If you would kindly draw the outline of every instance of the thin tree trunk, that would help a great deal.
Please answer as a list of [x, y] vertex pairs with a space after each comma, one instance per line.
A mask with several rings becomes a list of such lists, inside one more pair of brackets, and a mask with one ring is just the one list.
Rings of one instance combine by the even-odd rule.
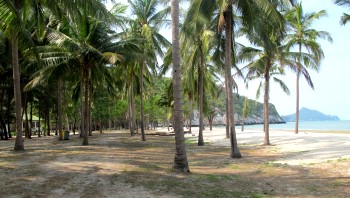
[[30, 125], [29, 130], [29, 134], [30, 140], [32, 135], [32, 131], [33, 125], [32, 127], [33, 119], [33, 105], [31, 101], [30, 106], [30, 118], [29, 127]]
[[82, 145], [89, 145], [88, 138], [89, 129], [88, 122], [89, 117], [88, 116], [89, 95], [89, 68], [86, 69], [85, 80], [85, 100], [84, 117], [84, 128], [83, 141]]
[[[299, 56], [298, 64], [297, 65], [297, 69], [296, 86], [296, 111], [295, 128], [295, 134], [298, 134], [299, 122], [299, 81], [301, 69], [301, 64], [300, 66], [301, 62], [300, 64], [301, 60]], [[300, 43], [299, 45], [299, 54], [301, 54], [301, 47], [302, 47]]]
[[50, 136], [51, 135], [50, 130], [51, 132], [50, 123], [50, 110], [48, 106], [47, 109], [47, 135]]
[[135, 112], [134, 97], [134, 93], [133, 89], [134, 89], [133, 83], [134, 85], [133, 78], [133, 74], [132, 76], [130, 88], [130, 132], [131, 136], [134, 136], [135, 134]]
[[25, 137], [29, 139], [31, 139], [29, 135], [29, 122], [28, 117], [27, 106], [28, 102], [27, 98], [27, 94], [25, 94], [24, 104], [24, 108], [25, 124]]
[[264, 140], [264, 145], [270, 145], [269, 136], [269, 81], [270, 77], [269, 74], [270, 66], [268, 65], [265, 72], [264, 76], [265, 80], [264, 89], [264, 131], [265, 135]]
[[179, 0], [171, 0], [171, 7], [172, 29], [172, 40], [173, 48], [172, 52], [173, 72], [173, 85], [174, 107], [173, 111], [174, 121], [173, 125], [175, 133], [175, 142], [176, 150], [173, 167], [173, 170], [184, 173], [188, 173], [190, 172], [187, 159], [186, 149], [184, 136], [183, 125], [182, 99], [182, 92], [181, 71], [180, 58], [181, 58], [180, 54], [179, 37]]
[[228, 117], [229, 115], [230, 137], [231, 151], [230, 156], [233, 158], [240, 158], [242, 157], [240, 152], [238, 148], [235, 128], [234, 111], [232, 87], [232, 77], [231, 73], [232, 59], [232, 44], [233, 40], [232, 35], [233, 30], [232, 25], [232, 2], [228, 5], [227, 9], [224, 14], [225, 20], [226, 21], [225, 30], [226, 35], [225, 42], [225, 67], [226, 73], [225, 78], [227, 87]]
[[[21, 101], [21, 96], [20, 75], [19, 65], [18, 52], [18, 39], [17, 35], [13, 35], [12, 38], [12, 61], [13, 69], [14, 89], [15, 104], [16, 110], [16, 139], [14, 149], [16, 151], [20, 151], [24, 150], [24, 146], [22, 134], [22, 119], [21, 110], [22, 106]], [[16, 9], [18, 9], [20, 4], [20, 0], [15, 0], [15, 5]]]
[[140, 123], [141, 133], [142, 141], [146, 141], [145, 133], [144, 128], [144, 118], [143, 101], [143, 80], [144, 66], [144, 62], [143, 60], [141, 67], [140, 85]]
[[[199, 92], [198, 99], [199, 118], [199, 127], [198, 142], [198, 146], [204, 146], [203, 131], [204, 126], [203, 125], [203, 102], [204, 90], [203, 81], [204, 59], [202, 47], [202, 46], [201, 42], [199, 45], [200, 54], [201, 58], [200, 56], [201, 61], [198, 68], [198, 90], [199, 88], [198, 94]], [[200, 38], [199, 41], [200, 42]]]
[[192, 126], [193, 112], [193, 97], [192, 92], [189, 98], [190, 102], [190, 109], [189, 124], [189, 132], [190, 134], [192, 133], [191, 129], [192, 131]]
[[241, 130], [243, 133], [244, 129], [245, 119], [243, 116], [242, 123]]
[[41, 110], [40, 106], [40, 102], [39, 100], [38, 111], [38, 116], [39, 120], [38, 123], [39, 121], [38, 128], [38, 137], [41, 137], [41, 114], [40, 116]]
[[80, 67], [80, 99], [80, 133], [79, 137], [82, 138], [84, 137], [85, 131], [85, 124], [84, 103], [84, 69], [82, 65]]
[[62, 111], [62, 81], [61, 76], [58, 80], [57, 95], [57, 103], [58, 119], [57, 118], [58, 126], [58, 140], [62, 141], [63, 139], [64, 141], [63, 133], [63, 129], [62, 124], [63, 120]]
[[88, 124], [89, 132], [89, 136], [92, 136], [92, 118], [91, 114], [92, 110], [92, 106], [93, 92], [93, 86], [92, 81], [90, 78], [89, 85], [89, 97], [88, 112]]

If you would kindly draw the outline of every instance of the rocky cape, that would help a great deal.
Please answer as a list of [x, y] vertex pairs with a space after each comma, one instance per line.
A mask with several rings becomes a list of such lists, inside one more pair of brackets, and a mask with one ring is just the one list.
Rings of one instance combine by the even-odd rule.
[[[264, 120], [263, 104], [252, 100], [248, 99], [249, 107], [249, 112], [247, 117], [245, 120], [245, 125], [263, 124]], [[243, 106], [245, 98], [237, 94], [234, 94], [235, 114], [235, 125], [241, 125], [243, 121], [243, 117], [242, 114], [243, 110]], [[225, 106], [219, 105], [217, 106], [215, 111], [217, 111], [213, 120], [213, 125], [226, 125], [226, 113]], [[269, 122], [272, 124], [286, 123], [279, 114], [276, 109], [274, 105], [270, 103], [269, 106]], [[192, 120], [192, 126], [198, 126], [199, 122], [199, 114], [197, 110], [194, 110], [194, 116]], [[220, 97], [216, 103], [217, 104], [224, 101], [224, 97]], [[208, 125], [209, 123], [207, 118], [204, 119], [204, 125]]]

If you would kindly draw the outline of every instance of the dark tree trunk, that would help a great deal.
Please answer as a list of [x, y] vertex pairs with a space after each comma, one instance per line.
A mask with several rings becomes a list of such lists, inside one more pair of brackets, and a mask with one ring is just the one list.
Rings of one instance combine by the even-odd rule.
[[8, 139], [6, 126], [6, 123], [4, 121], [2, 117], [2, 113], [0, 113], [0, 120], [1, 128], [3, 128], [3, 134], [1, 135], [1, 139], [9, 140]]
[[142, 62], [141, 68], [140, 85], [140, 123], [141, 133], [142, 141], [146, 141], [145, 133], [144, 128], [144, 117], [143, 100], [143, 80], [144, 66], [144, 62]]
[[84, 118], [85, 116], [84, 123], [84, 130], [83, 141], [82, 145], [89, 145], [88, 139], [89, 129], [89, 123], [88, 125], [89, 119], [88, 115], [89, 109], [88, 111], [89, 101], [89, 70], [87, 67], [85, 77], [85, 105]]
[[79, 137], [82, 138], [84, 137], [85, 131], [85, 125], [84, 106], [84, 74], [84, 70], [82, 65], [80, 65], [80, 97], [80, 133]]
[[30, 139], [32, 135], [32, 131], [33, 125], [32, 127], [33, 119], [33, 105], [31, 101], [30, 103], [30, 115], [29, 130], [29, 135]]
[[91, 113], [93, 94], [93, 85], [91, 79], [89, 82], [89, 89], [90, 87], [89, 94], [89, 99], [88, 114], [88, 120], [89, 122], [88, 121], [89, 132], [89, 136], [92, 136], [92, 120]]
[[[24, 146], [22, 134], [22, 117], [21, 110], [22, 106], [21, 97], [20, 74], [19, 64], [18, 49], [18, 34], [14, 34], [16, 35], [12, 35], [11, 43], [12, 49], [12, 63], [13, 69], [14, 89], [15, 102], [16, 114], [16, 139], [15, 143], [14, 150], [19, 151], [20, 151], [24, 150]], [[19, 10], [21, 1], [19, 0], [15, 0], [15, 3], [14, 1], [16, 11], [18, 11]]]
[[[202, 48], [202, 44], [201, 43], [199, 44], [200, 56], [201, 56], [200, 59], [201, 60], [198, 68], [198, 100], [199, 118], [199, 127], [198, 142], [198, 146], [204, 146], [204, 142], [203, 133], [204, 128], [203, 117], [204, 119], [203, 112], [203, 106], [204, 88], [203, 79], [204, 71], [203, 73], [204, 67], [204, 57]], [[198, 41], [199, 42], [201, 42], [199, 38]]]
[[129, 117], [130, 121], [130, 135], [133, 136], [135, 135], [135, 113], [134, 96], [134, 88], [133, 84], [134, 84], [133, 74], [131, 78], [130, 91], [130, 119]]
[[57, 107], [58, 117], [57, 121], [58, 129], [58, 140], [62, 141], [63, 140], [64, 140], [63, 128], [62, 123], [63, 123], [62, 108], [62, 82], [61, 78], [58, 79], [57, 88]]

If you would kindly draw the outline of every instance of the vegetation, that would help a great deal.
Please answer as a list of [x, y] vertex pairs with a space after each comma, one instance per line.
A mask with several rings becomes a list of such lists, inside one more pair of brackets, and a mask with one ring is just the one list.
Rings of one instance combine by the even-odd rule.
[[[199, 110], [199, 129], [198, 146], [205, 145], [203, 134], [205, 117], [212, 124], [214, 118], [219, 112], [226, 115], [227, 136], [230, 140], [230, 158], [241, 158], [235, 127], [237, 120], [234, 115], [242, 115], [243, 119], [250, 115], [259, 114], [264, 116], [265, 145], [269, 145], [269, 121], [270, 111], [275, 108], [269, 104], [270, 79], [275, 80], [288, 94], [288, 88], [283, 84], [284, 71], [286, 67], [294, 69], [299, 77], [301, 72], [312, 86], [306, 67], [318, 68], [323, 55], [322, 50], [316, 41], [317, 37], [331, 40], [328, 33], [309, 29], [311, 21], [325, 15], [323, 11], [306, 16], [302, 14], [302, 6], [294, 1], [267, 0], [251, 1], [194, 0], [190, 2], [188, 12], [180, 13], [179, 0], [171, 0], [170, 6], [164, 0], [129, 0], [127, 6], [115, 1], [112, 9], [108, 10], [105, 5], [106, 1], [96, 0], [56, 1], [0, 0], [0, 119], [1, 139], [11, 139], [13, 130], [16, 137], [14, 150], [21, 151], [25, 150], [23, 138], [32, 139], [33, 115], [39, 118], [38, 136], [49, 136], [54, 132], [58, 137], [58, 141], [64, 140], [64, 131], [79, 131], [83, 146], [89, 146], [89, 136], [93, 136], [93, 131], [116, 128], [129, 129], [131, 137], [141, 129], [141, 140], [146, 141], [146, 130], [157, 125], [172, 126], [175, 133], [175, 154], [173, 170], [187, 174], [190, 170], [188, 163], [184, 134], [184, 122], [189, 120], [190, 127], [194, 108]], [[263, 112], [253, 101], [247, 100], [233, 93], [236, 87], [236, 76], [244, 78], [247, 82], [259, 79], [264, 92]], [[171, 42], [160, 32], [164, 28], [169, 28], [171, 24], [172, 38]], [[246, 37], [249, 43], [246, 47], [234, 41], [241, 36]], [[345, 5], [348, 1], [335, 1], [340, 5]], [[345, 15], [342, 21], [344, 25], [348, 20]], [[298, 52], [292, 52], [294, 46], [298, 47]], [[167, 77], [167, 72], [172, 74], [172, 78]], [[306, 23], [299, 27], [300, 22]]]

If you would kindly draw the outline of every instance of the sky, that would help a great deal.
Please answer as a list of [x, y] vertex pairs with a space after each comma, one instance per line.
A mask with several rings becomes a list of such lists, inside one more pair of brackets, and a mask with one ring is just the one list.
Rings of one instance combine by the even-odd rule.
[[[350, 90], [349, 92], [350, 81], [350, 23], [344, 26], [340, 24], [340, 17], [345, 12], [350, 14], [350, 7], [342, 7], [334, 4], [332, 0], [304, 0], [302, 3], [305, 13], [316, 12], [323, 10], [327, 10], [328, 16], [320, 19], [313, 24], [313, 28], [320, 31], [328, 31], [333, 39], [333, 43], [323, 40], [317, 41], [320, 43], [325, 55], [325, 57], [321, 64], [321, 68], [319, 72], [309, 71], [315, 88], [314, 90], [306, 83], [305, 79], [301, 78], [300, 83], [300, 108], [305, 107], [310, 109], [317, 110], [328, 115], [336, 115], [342, 120], [350, 120]], [[290, 90], [290, 95], [285, 94], [278, 85], [271, 82], [270, 95], [270, 103], [274, 104], [280, 115], [286, 115], [295, 113], [296, 109], [295, 88], [296, 75], [287, 69], [286, 75], [283, 80]], [[246, 96], [251, 99], [255, 99], [257, 83], [251, 83], [247, 91], [243, 82], [238, 82], [239, 89], [239, 94]], [[162, 31], [171, 42], [171, 29]], [[263, 102], [263, 93], [258, 101]], [[120, 0], [119, 2], [127, 3], [127, 0]]]
[[[304, 0], [302, 4], [305, 12], [317, 12], [321, 10], [326, 10], [329, 17], [320, 18], [312, 27], [317, 30], [328, 31], [331, 35], [333, 39], [333, 43], [329, 43], [328, 41], [318, 40], [324, 52], [325, 57], [321, 64], [321, 68], [319, 72], [309, 71], [315, 88], [314, 90], [309, 87], [304, 78], [300, 79], [300, 108], [305, 107], [310, 109], [317, 110], [325, 114], [332, 115], [336, 115], [342, 120], [350, 120], [350, 90], [349, 92], [350, 81], [350, 23], [344, 26], [340, 25], [340, 18], [343, 12], [350, 13], [350, 7], [345, 8], [335, 5], [332, 0]], [[271, 83], [270, 96], [270, 102], [274, 104], [280, 115], [286, 115], [295, 113], [296, 109], [295, 88], [296, 75], [289, 71], [283, 79], [290, 91], [289, 96], [284, 93], [278, 85]], [[247, 96], [252, 99], [255, 99], [256, 88], [251, 85], [247, 91], [241, 83], [239, 93]], [[263, 96], [258, 101], [263, 102]]]

